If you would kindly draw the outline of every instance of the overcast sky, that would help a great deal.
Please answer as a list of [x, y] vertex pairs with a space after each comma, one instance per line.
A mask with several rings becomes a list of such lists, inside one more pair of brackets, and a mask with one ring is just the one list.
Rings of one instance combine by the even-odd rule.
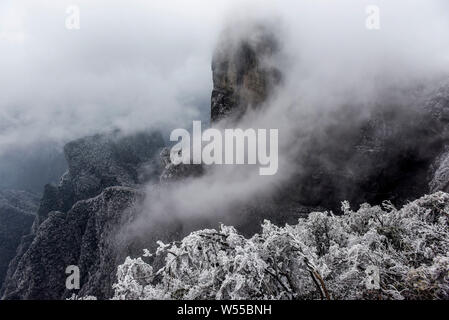
[[0, 154], [12, 145], [25, 145], [41, 140], [65, 141], [113, 127], [131, 130], [145, 128], [161, 123], [178, 123], [183, 119], [199, 118], [199, 110], [208, 111], [212, 86], [210, 66], [211, 54], [221, 22], [225, 1], [151, 1], [74, 1], [80, 8], [80, 30], [67, 30], [65, 26], [66, 9], [73, 1], [4, 1], [0, 2], [0, 84], [1, 88], [0, 107]]

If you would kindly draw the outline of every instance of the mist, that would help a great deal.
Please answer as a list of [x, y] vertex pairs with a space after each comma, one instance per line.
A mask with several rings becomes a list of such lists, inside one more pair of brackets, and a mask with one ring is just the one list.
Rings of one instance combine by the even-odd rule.
[[[280, 51], [265, 63], [276, 66], [281, 70], [283, 78], [282, 84], [260, 110], [247, 113], [235, 126], [245, 128], [279, 128], [279, 173], [273, 177], [259, 176], [258, 171], [246, 166], [220, 166], [208, 167], [204, 176], [164, 186], [149, 186], [142, 216], [137, 221], [134, 232], [142, 232], [161, 221], [187, 221], [194, 219], [229, 222], [241, 219], [242, 208], [266, 201], [304, 169], [300, 160], [309, 151], [312, 137], [324, 145], [335, 142], [345, 144], [344, 140], [325, 141], [330, 136], [320, 133], [333, 125], [355, 131], [360, 124], [382, 108], [392, 108], [392, 112], [402, 116], [404, 126], [408, 125], [409, 115], [423, 107], [424, 97], [449, 77], [449, 35], [449, 6], [443, 1], [348, 1], [335, 2], [323, 1], [278, 1], [274, 4], [267, 1], [258, 6], [250, 2], [245, 4], [256, 10], [240, 10], [231, 7], [223, 26], [227, 38], [250, 38], [253, 24], [263, 24], [274, 31], [280, 43]], [[365, 24], [366, 17], [365, 8], [367, 4], [380, 6], [381, 30], [369, 31]], [[219, 128], [226, 128], [228, 122], [214, 124]], [[323, 155], [320, 160], [325, 167], [328, 159]], [[402, 144], [413, 144], [414, 136]], [[356, 172], [353, 167], [347, 170]]]
[[[8, 0], [0, 2], [0, 84], [1, 88], [0, 107], [0, 188], [24, 189], [41, 192], [44, 184], [57, 181], [66, 168], [62, 149], [65, 143], [85, 136], [119, 130], [125, 135], [144, 130], [160, 130], [168, 133], [172, 128], [183, 126], [193, 119], [208, 119], [211, 85], [210, 60], [220, 23], [220, 15], [228, 1], [191, 1], [187, 7], [180, 1], [69, 1], [13, 1]], [[80, 30], [68, 30], [65, 24], [68, 14], [66, 10], [72, 4], [80, 7]]]
[[[201, 114], [206, 114], [209, 104], [211, 86], [210, 59], [220, 21], [220, 13], [226, 1], [214, 1], [214, 5], [204, 1], [192, 1], [187, 7], [179, 1], [95, 1], [56, 1], [3, 1], [0, 5], [0, 48], [2, 52], [0, 80], [2, 95], [0, 102], [0, 155], [10, 149], [25, 148], [41, 141], [61, 146], [68, 141], [91, 134], [117, 129], [127, 133], [155, 127], [163, 128], [179, 126], [192, 118], [201, 118]], [[80, 30], [67, 30], [65, 24], [67, 16], [66, 9], [71, 5], [78, 5], [80, 9]]]
[[[349, 128], [367, 117], [386, 99], [398, 100], [403, 107], [417, 103], [411, 94], [415, 87], [444, 80], [449, 72], [449, 6], [445, 0], [422, 1], [388, 0], [359, 1], [355, 0], [254, 1], [194, 0], [187, 5], [184, 1], [57, 1], [3, 1], [0, 5], [0, 48], [2, 52], [0, 82], [2, 93], [0, 100], [0, 159], [6, 162], [6, 155], [41, 144], [61, 148], [68, 141], [88, 135], [118, 129], [126, 134], [149, 129], [160, 129], [167, 133], [173, 128], [189, 128], [193, 120], [208, 121], [212, 86], [211, 59], [224, 29], [230, 37], [240, 38], [249, 36], [253, 22], [272, 27], [280, 44], [280, 52], [266, 63], [279, 67], [284, 79], [261, 111], [247, 113], [236, 127], [279, 128], [279, 173], [272, 177], [260, 177], [257, 169], [245, 166], [207, 168], [204, 176], [172, 184], [146, 187], [147, 197], [138, 225], [146, 226], [161, 218], [226, 217], [237, 206], [262, 198], [268, 198], [302, 168], [296, 159], [311, 135], [335, 120], [332, 116], [348, 103], [359, 111], [344, 122]], [[66, 8], [72, 4], [80, 6], [81, 30], [65, 29]], [[380, 10], [380, 30], [367, 30], [366, 23], [366, 5], [377, 5]]]

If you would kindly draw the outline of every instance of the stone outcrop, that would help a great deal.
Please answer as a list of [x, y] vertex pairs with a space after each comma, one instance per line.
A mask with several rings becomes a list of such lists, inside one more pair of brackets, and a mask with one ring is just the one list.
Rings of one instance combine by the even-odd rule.
[[444, 152], [438, 157], [434, 163], [431, 168], [430, 185], [430, 191], [431, 193], [439, 191], [449, 192], [449, 152]]
[[275, 35], [265, 27], [261, 25], [257, 25], [248, 30], [247, 36], [241, 36], [237, 38], [229, 37], [226, 31], [220, 44], [215, 51], [212, 62], [213, 80], [213, 88], [211, 102], [211, 118], [213, 122], [228, 117], [233, 117], [237, 118], [243, 114], [248, 109], [257, 109], [266, 101], [276, 86], [281, 80], [281, 75], [279, 70], [271, 64], [279, 49], [279, 45]]
[[[15, 270], [11, 270], [4, 288], [4, 299], [54, 299], [69, 298], [74, 292], [83, 295], [94, 295], [100, 298], [110, 297], [114, 280], [116, 266], [130, 253], [127, 247], [120, 247], [120, 241], [115, 237], [120, 226], [126, 223], [126, 219], [132, 216], [133, 205], [142, 195], [134, 189], [123, 187], [111, 187], [104, 190], [99, 196], [86, 200], [79, 201], [66, 213], [55, 211], [49, 213], [47, 218], [38, 228], [33, 240], [16, 265]], [[66, 268], [71, 265], [79, 266], [80, 273], [80, 291], [67, 290], [65, 286], [66, 276]]]
[[177, 165], [173, 164], [170, 159], [170, 148], [164, 148], [160, 154], [161, 164], [163, 170], [160, 177], [160, 181], [164, 183], [167, 182], [172, 182], [181, 180], [186, 178], [195, 177], [202, 175], [204, 171], [204, 167], [201, 165], [187, 165], [182, 163]]
[[131, 136], [122, 137], [118, 134], [106, 135], [97, 135], [81, 139], [68, 143], [64, 148], [65, 155], [68, 165], [68, 170], [61, 178], [59, 185], [46, 185], [38, 213], [37, 226], [45, 220], [49, 212], [56, 211], [67, 212], [77, 201], [94, 197], [101, 193], [105, 188], [113, 186], [124, 186], [135, 187], [148, 179], [147, 175], [154, 176], [151, 168], [158, 167], [156, 157], [159, 151], [164, 145], [163, 137], [158, 133], [142, 133]]
[[77, 292], [65, 290], [66, 266], [75, 265], [80, 268], [81, 278], [80, 294], [85, 295], [91, 294], [101, 298], [110, 297], [116, 266], [131, 252], [132, 244], [121, 245], [117, 230], [133, 216], [133, 209], [143, 197], [139, 189], [140, 184], [158, 176], [158, 172], [150, 169], [154, 167], [164, 142], [159, 133], [143, 133], [128, 137], [121, 137], [117, 135], [100, 135], [89, 137], [72, 142], [64, 147], [69, 169], [58, 186], [47, 185], [33, 226], [33, 232], [21, 240], [16, 256], [10, 264], [3, 288], [3, 299], [61, 299]]
[[7, 190], [2, 190], [0, 193], [0, 287], [3, 282], [9, 263], [14, 257], [22, 237], [29, 233], [38, 207], [38, 196], [25, 191]]
[[449, 116], [449, 81], [439, 88], [427, 103], [427, 109], [431, 114], [434, 120], [433, 130], [445, 138], [445, 147], [434, 161], [430, 169], [430, 191], [435, 192], [440, 191], [449, 192]]

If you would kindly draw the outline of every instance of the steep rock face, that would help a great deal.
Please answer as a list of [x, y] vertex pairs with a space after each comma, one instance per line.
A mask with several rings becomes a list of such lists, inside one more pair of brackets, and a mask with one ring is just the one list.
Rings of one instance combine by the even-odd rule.
[[4, 290], [4, 299], [61, 299], [77, 292], [67, 290], [65, 286], [66, 276], [66, 268], [70, 265], [77, 265], [80, 270], [80, 294], [87, 295], [95, 295], [101, 298], [110, 296], [115, 267], [125, 256], [131, 254], [124, 248], [120, 247], [119, 240], [115, 237], [118, 229], [132, 214], [133, 205], [142, 195], [134, 189], [123, 187], [111, 187], [103, 191], [99, 196], [86, 200], [78, 201], [69, 212], [65, 213], [55, 211], [50, 213], [47, 218], [39, 227], [33, 241], [21, 258], [14, 271], [10, 274]]
[[201, 165], [195, 165], [189, 164], [191, 165], [180, 164], [176, 165], [171, 162], [170, 155], [170, 148], [164, 148], [160, 154], [161, 165], [163, 169], [160, 178], [160, 182], [172, 182], [180, 180], [191, 177], [197, 177], [204, 173], [204, 167]]
[[435, 192], [440, 191], [449, 192], [449, 151], [443, 153], [438, 157], [434, 163], [431, 168], [431, 172], [430, 191]]
[[128, 137], [96, 135], [68, 143], [64, 148], [69, 168], [58, 186], [46, 185], [34, 224], [32, 234], [23, 238], [16, 255], [9, 267], [3, 288], [3, 299], [61, 299], [76, 292], [65, 290], [66, 266], [75, 265], [81, 269], [81, 294], [93, 294], [103, 299], [110, 296], [116, 265], [122, 262], [123, 255], [129, 255], [132, 245], [129, 243], [120, 248], [119, 239], [114, 238], [116, 232], [132, 214], [134, 205], [142, 196], [138, 190], [140, 184], [158, 176], [157, 156], [164, 143], [160, 134], [156, 133], [150, 134], [144, 133]]
[[212, 121], [217, 121], [226, 117], [238, 117], [249, 108], [257, 108], [267, 99], [281, 79], [280, 71], [274, 67], [269, 62], [276, 54], [278, 50], [278, 43], [275, 35], [268, 30], [262, 25], [253, 26], [248, 36], [242, 37], [237, 39], [224, 37], [215, 51], [212, 63], [213, 77], [213, 89], [211, 102], [211, 117]]
[[26, 191], [18, 190], [4, 190], [0, 190], [0, 206], [8, 206], [18, 211], [34, 215], [38, 206], [39, 200], [39, 196], [35, 194]]
[[36, 227], [46, 219], [48, 213], [52, 211], [67, 212], [77, 201], [86, 199], [96, 196], [107, 187], [116, 186], [135, 186], [148, 179], [151, 174], [147, 167], [155, 167], [155, 156], [164, 145], [163, 137], [158, 133], [143, 133], [132, 136], [122, 137], [115, 135], [98, 135], [80, 139], [69, 143], [63, 148], [68, 164], [68, 170], [62, 177], [58, 186], [50, 185], [45, 186], [44, 193], [38, 213], [38, 218], [36, 222]]
[[9, 263], [14, 258], [17, 249], [23, 236], [29, 233], [38, 207], [38, 197], [35, 195], [24, 191], [4, 190], [0, 192], [0, 287], [3, 282]]
[[434, 161], [430, 169], [429, 177], [430, 183], [430, 191], [433, 192], [442, 191], [449, 192], [449, 80], [437, 90], [428, 101], [426, 108], [430, 113], [434, 121], [433, 130], [444, 138], [445, 143], [445, 147]]
[[344, 119], [339, 120], [334, 124], [327, 125], [319, 134], [313, 133], [309, 142], [304, 145], [299, 163], [305, 170], [294, 178], [300, 187], [298, 193], [304, 203], [318, 204], [327, 207], [338, 208], [341, 201], [346, 199], [357, 205], [364, 202], [378, 203], [388, 199], [400, 205], [408, 200], [416, 199], [429, 191], [428, 178], [429, 167], [442, 150], [447, 139], [442, 132], [434, 129], [439, 125], [423, 107], [425, 102], [418, 101], [418, 106], [407, 105], [391, 107], [387, 105], [374, 112], [365, 120], [350, 126], [343, 125]]

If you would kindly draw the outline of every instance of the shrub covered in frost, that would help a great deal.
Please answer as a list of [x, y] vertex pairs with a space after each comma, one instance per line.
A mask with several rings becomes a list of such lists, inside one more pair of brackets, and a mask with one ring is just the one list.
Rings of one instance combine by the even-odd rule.
[[[223, 226], [218, 230], [203, 230], [192, 233], [179, 242], [168, 244], [159, 243], [159, 249], [152, 255], [147, 250], [142, 257], [135, 259], [127, 258], [124, 264], [120, 265], [117, 272], [117, 282], [114, 286], [116, 299], [445, 299], [449, 298], [449, 194], [440, 192], [417, 200], [398, 210], [388, 203], [378, 206], [362, 205], [358, 211], [352, 211], [347, 201], [342, 204], [343, 214], [338, 216], [325, 212], [311, 213], [308, 218], [302, 219], [294, 226], [277, 227], [266, 220], [262, 226], [262, 232], [249, 239], [244, 238], [233, 227]], [[150, 257], [162, 257], [164, 261], [162, 268], [156, 269], [145, 261]]]

